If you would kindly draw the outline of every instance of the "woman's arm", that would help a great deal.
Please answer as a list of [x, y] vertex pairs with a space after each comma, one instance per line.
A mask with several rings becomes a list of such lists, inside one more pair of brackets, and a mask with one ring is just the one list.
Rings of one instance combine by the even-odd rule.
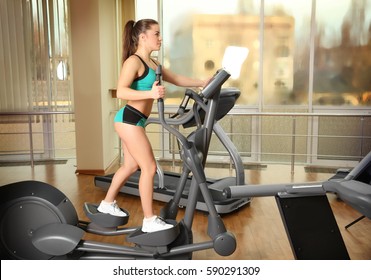
[[144, 66], [142, 64], [139, 60], [132, 57], [129, 57], [123, 64], [118, 82], [117, 89], [117, 97], [121, 99], [128, 100], [139, 100], [152, 99], [156, 99], [164, 97], [165, 90], [163, 86], [157, 86], [157, 82], [154, 83], [150, 91], [140, 91], [132, 89], [130, 87], [134, 80], [139, 74], [138, 73], [145, 70], [140, 68]]
[[177, 86], [184, 87], [203, 87], [208, 83], [209, 79], [205, 80], [197, 79], [188, 77], [181, 75], [176, 74], [170, 71], [163, 68], [162, 71], [163, 80], [167, 82], [171, 83]]

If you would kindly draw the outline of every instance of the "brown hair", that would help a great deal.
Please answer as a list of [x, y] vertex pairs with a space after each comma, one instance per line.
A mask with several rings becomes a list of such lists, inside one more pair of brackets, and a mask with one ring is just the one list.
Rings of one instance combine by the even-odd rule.
[[138, 48], [139, 36], [140, 34], [144, 33], [151, 28], [152, 25], [158, 25], [158, 21], [151, 19], [143, 19], [136, 22], [132, 21], [134, 20], [129, 20], [125, 25], [124, 30], [123, 43], [123, 47], [122, 64], [129, 57], [136, 52], [137, 48]]

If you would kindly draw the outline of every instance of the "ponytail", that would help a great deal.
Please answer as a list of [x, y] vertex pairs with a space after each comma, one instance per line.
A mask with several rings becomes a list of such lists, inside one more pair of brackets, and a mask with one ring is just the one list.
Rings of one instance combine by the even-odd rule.
[[124, 63], [126, 59], [132, 55], [137, 51], [139, 40], [139, 36], [141, 33], [145, 33], [148, 29], [150, 29], [152, 25], [156, 24], [157, 26], [158, 22], [152, 19], [143, 19], [136, 22], [132, 20], [130, 20], [126, 23], [124, 28], [123, 45], [122, 63]]
[[134, 42], [132, 34], [133, 32], [133, 28], [135, 23], [133, 20], [129, 20], [126, 24], [124, 28], [123, 45], [122, 63], [124, 63], [124, 61], [136, 51], [137, 44]]

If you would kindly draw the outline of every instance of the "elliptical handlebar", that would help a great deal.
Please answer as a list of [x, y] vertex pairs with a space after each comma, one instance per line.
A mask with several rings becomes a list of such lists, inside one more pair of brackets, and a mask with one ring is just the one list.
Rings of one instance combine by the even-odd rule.
[[[166, 122], [172, 125], [180, 125], [185, 122], [189, 121], [193, 116], [187, 116], [186, 112], [186, 108], [188, 105], [190, 99], [193, 99], [197, 105], [204, 109], [206, 108], [205, 99], [211, 99], [216, 92], [220, 92], [222, 84], [230, 77], [230, 73], [223, 69], [219, 69], [210, 80], [209, 82], [199, 94], [197, 92], [189, 88], [186, 89], [184, 96], [182, 100], [176, 113], [169, 118]], [[159, 81], [159, 85], [161, 85], [162, 67], [160, 64], [156, 69], [156, 80]], [[150, 118], [147, 120], [147, 124], [152, 123], [161, 124], [160, 120], [155, 118]]]
[[[219, 69], [204, 88], [199, 95], [191, 89], [186, 89], [186, 96], [183, 100], [179, 109], [181, 114], [191, 98], [195, 101], [195, 103], [203, 108], [205, 107], [204, 99], [212, 99], [214, 95], [218, 92], [220, 93], [223, 83], [230, 77], [230, 73], [224, 69]], [[148, 119], [146, 123], [156, 123], [160, 124], [168, 131], [179, 139], [179, 142], [184, 146], [189, 148], [191, 144], [188, 141], [186, 137], [177, 130], [169, 124], [176, 125], [182, 123], [178, 120], [174, 119], [165, 119], [164, 112], [164, 102], [162, 98], [159, 98], [157, 102], [158, 104], [158, 109], [159, 119]], [[156, 72], [156, 79], [159, 83], [161, 86], [162, 66], [158, 65]]]
[[216, 74], [211, 78], [209, 82], [204, 88], [200, 94], [200, 96], [207, 99], [211, 99], [216, 92], [220, 90], [222, 85], [231, 75], [228, 71], [223, 68], [218, 70], [217, 70]]
[[[178, 139], [181, 144], [182, 145], [187, 148], [189, 148], [191, 144], [188, 141], [186, 137], [177, 130], [170, 126], [166, 121], [164, 114], [164, 102], [163, 98], [159, 98], [157, 101], [158, 107], [159, 120], [161, 125]], [[158, 85], [161, 85], [162, 81], [161, 79], [162, 73], [162, 66], [160, 65], [159, 64], [156, 70], [156, 80], [159, 82]]]
[[183, 99], [180, 104], [176, 114], [172, 115], [171, 118], [175, 118], [179, 116], [183, 116], [185, 112], [188, 105], [189, 100], [191, 99], [193, 94], [198, 94], [191, 89], [187, 88], [184, 95]]
[[278, 184], [254, 185], [246, 185], [230, 186], [223, 189], [223, 195], [227, 198], [254, 197], [258, 197], [275, 196], [281, 193], [289, 194], [293, 195], [298, 194], [324, 194], [325, 192], [322, 182], [310, 182], [300, 184], [296, 183]]

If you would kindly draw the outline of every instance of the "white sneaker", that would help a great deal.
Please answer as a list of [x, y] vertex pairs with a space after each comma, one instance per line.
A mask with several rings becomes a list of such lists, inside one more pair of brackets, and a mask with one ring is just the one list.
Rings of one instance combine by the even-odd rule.
[[116, 200], [110, 203], [106, 202], [103, 199], [97, 209], [99, 212], [112, 215], [114, 216], [123, 217], [127, 216], [127, 214], [121, 210], [118, 206], [116, 202]]
[[154, 232], [168, 229], [174, 227], [172, 224], [168, 224], [160, 218], [156, 216], [154, 216], [150, 218], [144, 218], [143, 220], [142, 231], [145, 232]]

